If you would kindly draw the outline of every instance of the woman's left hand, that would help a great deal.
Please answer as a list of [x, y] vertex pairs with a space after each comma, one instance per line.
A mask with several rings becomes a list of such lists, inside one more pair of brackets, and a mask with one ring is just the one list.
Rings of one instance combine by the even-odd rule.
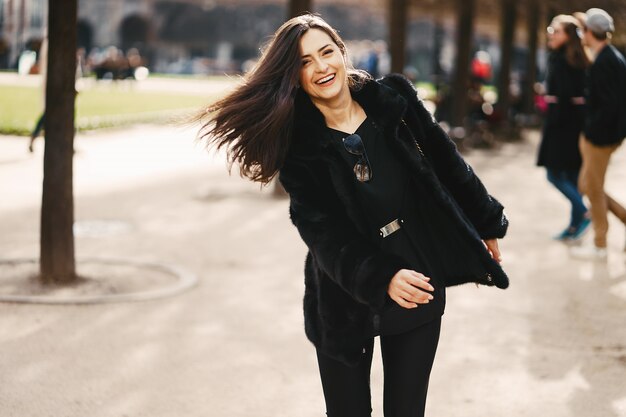
[[498, 245], [498, 240], [496, 239], [486, 239], [488, 240], [483, 240], [483, 241], [487, 248], [493, 259], [500, 263], [502, 262], [502, 258]]

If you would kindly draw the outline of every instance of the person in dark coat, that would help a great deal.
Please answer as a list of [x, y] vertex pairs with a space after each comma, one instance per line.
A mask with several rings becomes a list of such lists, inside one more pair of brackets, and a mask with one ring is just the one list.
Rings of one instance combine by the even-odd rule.
[[579, 143], [583, 161], [579, 183], [580, 190], [589, 198], [594, 232], [594, 245], [572, 248], [571, 254], [579, 259], [605, 260], [607, 256], [608, 211], [614, 213], [626, 226], [626, 208], [605, 192], [604, 183], [611, 156], [618, 149], [626, 135], [626, 58], [609, 43], [614, 29], [613, 18], [603, 9], [592, 8], [586, 12], [584, 40], [594, 58], [588, 74], [587, 108], [585, 120], [584, 131]]
[[506, 289], [510, 282], [500, 266], [501, 257], [496, 240], [504, 236], [509, 225], [501, 204], [488, 193], [476, 174], [457, 152], [456, 147], [424, 107], [413, 85], [402, 75], [389, 75], [375, 82], [366, 72], [355, 70], [348, 61], [346, 48], [336, 31], [317, 15], [303, 15], [287, 21], [275, 34], [258, 63], [241, 86], [198, 117], [206, 122], [200, 134], [211, 143], [228, 148], [231, 162], [238, 162], [242, 174], [256, 181], [267, 182], [277, 175], [290, 197], [289, 216], [309, 250], [304, 263], [305, 294], [303, 299], [305, 334], [315, 346], [328, 417], [362, 417], [371, 415], [370, 371], [374, 338], [380, 336], [384, 373], [384, 413], [386, 417], [423, 417], [428, 383], [436, 350], [445, 302], [445, 287], [469, 282]]
[[548, 62], [548, 70], [546, 79], [547, 89], [545, 97], [548, 107], [538, 157], [538, 165], [546, 167], [548, 180], [568, 199], [571, 205], [569, 224], [562, 232], [555, 236], [556, 240], [570, 241], [579, 239], [588, 228], [591, 220], [578, 188], [578, 179], [582, 161], [578, 145], [579, 137], [582, 131], [584, 119], [584, 102], [585, 72], [589, 62], [582, 45], [580, 36], [582, 28], [578, 20], [568, 15], [557, 15], [548, 28], [548, 46], [551, 50]]

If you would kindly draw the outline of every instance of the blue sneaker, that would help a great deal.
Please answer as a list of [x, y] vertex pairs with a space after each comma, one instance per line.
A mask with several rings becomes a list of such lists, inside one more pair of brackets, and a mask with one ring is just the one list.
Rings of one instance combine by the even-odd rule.
[[576, 230], [576, 228], [572, 227], [568, 227], [560, 233], [554, 236], [553, 237], [554, 240], [563, 241], [567, 241], [571, 239], [572, 235]]
[[569, 238], [572, 240], [579, 240], [585, 233], [588, 229], [590, 224], [591, 224], [591, 219], [587, 218], [584, 218], [571, 234]]

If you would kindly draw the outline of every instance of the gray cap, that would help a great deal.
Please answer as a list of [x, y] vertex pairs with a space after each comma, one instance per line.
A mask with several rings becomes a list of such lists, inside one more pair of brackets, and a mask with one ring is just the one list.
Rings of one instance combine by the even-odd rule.
[[601, 33], [614, 32], [615, 28], [614, 27], [613, 19], [605, 10], [597, 8], [592, 8], [586, 11], [586, 20], [585, 25], [591, 32], [596, 33]]

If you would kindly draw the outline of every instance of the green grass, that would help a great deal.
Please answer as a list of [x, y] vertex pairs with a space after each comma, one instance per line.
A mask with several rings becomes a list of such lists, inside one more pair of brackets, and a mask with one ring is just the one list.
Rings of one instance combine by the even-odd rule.
[[434, 84], [430, 82], [419, 82], [415, 85], [417, 89], [419, 89], [421, 93], [420, 98], [424, 99], [431, 100], [436, 97], [437, 93], [436, 89]]
[[162, 73], [158, 73], [150, 72], [150, 78], [175, 79], [181, 79], [188, 80], [199, 79], [206, 80], [225, 81], [236, 79], [241, 76], [237, 74], [227, 75], [217, 75], [195, 74], [178, 74]]
[[[124, 125], [143, 122], [152, 122], [167, 121], [174, 118], [182, 112], [197, 109], [211, 101], [211, 97], [151, 92], [135, 92], [129, 89], [118, 88], [96, 89], [84, 91], [77, 96], [76, 109], [76, 125], [79, 130], [83, 130]], [[2, 85], [0, 89], [0, 134], [7, 134], [28, 135], [32, 129], [43, 108], [43, 100], [41, 88], [6, 86]]]

